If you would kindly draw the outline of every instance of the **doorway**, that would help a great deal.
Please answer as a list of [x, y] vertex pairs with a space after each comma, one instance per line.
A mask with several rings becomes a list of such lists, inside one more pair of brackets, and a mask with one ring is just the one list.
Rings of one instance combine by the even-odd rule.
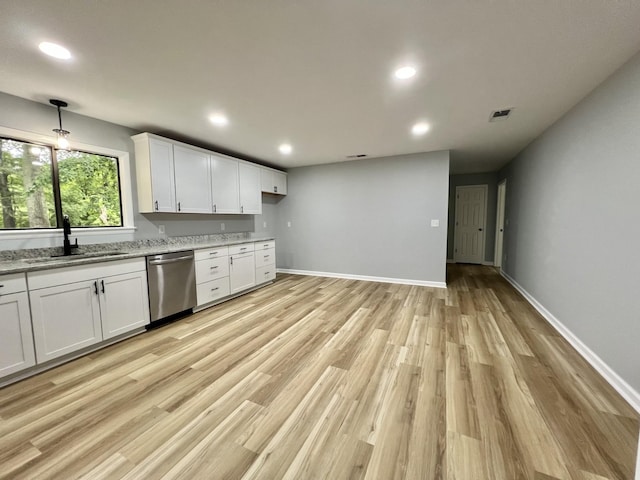
[[472, 186], [460, 186], [456, 187], [454, 243], [454, 262], [459, 263], [467, 263], [482, 264], [484, 260], [486, 224], [487, 198], [488, 185], [474, 185]]
[[505, 219], [506, 191], [506, 178], [498, 184], [497, 196], [496, 223], [496, 237], [494, 259], [494, 265], [497, 267], [502, 268], [503, 260], [503, 250]]

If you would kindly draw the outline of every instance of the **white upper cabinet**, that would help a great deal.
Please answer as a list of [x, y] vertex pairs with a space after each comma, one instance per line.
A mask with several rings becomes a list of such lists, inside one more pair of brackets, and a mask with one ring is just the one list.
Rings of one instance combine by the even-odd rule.
[[135, 143], [136, 171], [138, 190], [138, 199], [139, 209], [141, 213], [162, 212], [176, 212], [174, 165], [173, 142], [151, 136], [143, 133], [132, 137]]
[[240, 208], [240, 213], [247, 214], [262, 214], [261, 184], [261, 168], [257, 166], [248, 163], [240, 162], [239, 167]]
[[211, 190], [209, 176], [210, 154], [197, 150], [178, 145], [174, 145], [175, 190], [176, 194], [177, 211], [183, 213], [212, 213]]
[[261, 168], [261, 188], [262, 192], [284, 195], [287, 195], [287, 177], [286, 173], [266, 168]]
[[163, 212], [221, 214], [262, 214], [262, 190], [279, 194], [286, 194], [286, 174], [220, 154], [147, 133], [142, 133], [132, 137], [135, 144], [136, 174], [137, 178], [139, 211], [143, 213]]
[[236, 213], [240, 213], [239, 182], [239, 176], [238, 161], [233, 159], [213, 154], [211, 156], [211, 179], [212, 201], [212, 209], [213, 213], [227, 214]]
[[277, 194], [286, 195], [287, 193], [287, 177], [286, 173], [282, 172], [273, 171], [273, 175], [274, 191], [273, 193]]

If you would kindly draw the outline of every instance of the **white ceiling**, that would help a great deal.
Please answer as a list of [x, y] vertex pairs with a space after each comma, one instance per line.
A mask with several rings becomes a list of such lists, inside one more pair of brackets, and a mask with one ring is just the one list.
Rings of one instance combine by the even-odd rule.
[[[1, 0], [0, 17], [0, 91], [46, 103], [50, 97], [68, 101], [70, 111], [142, 130], [175, 135], [282, 167], [289, 167], [343, 161], [347, 155], [364, 153], [372, 157], [452, 149], [452, 173], [490, 172], [500, 167], [640, 49], [640, 1], [634, 0], [231, 0]], [[73, 58], [66, 62], [43, 56], [36, 46], [45, 40], [61, 43], [71, 50]], [[419, 72], [412, 80], [399, 82], [392, 75], [394, 68], [407, 64], [415, 65]], [[488, 123], [491, 110], [516, 107], [509, 121]], [[224, 112], [231, 120], [227, 128], [216, 128], [206, 119], [214, 112]], [[427, 121], [432, 128], [424, 137], [414, 138], [409, 131], [417, 120]], [[287, 140], [295, 149], [289, 157], [279, 153], [277, 146]]]

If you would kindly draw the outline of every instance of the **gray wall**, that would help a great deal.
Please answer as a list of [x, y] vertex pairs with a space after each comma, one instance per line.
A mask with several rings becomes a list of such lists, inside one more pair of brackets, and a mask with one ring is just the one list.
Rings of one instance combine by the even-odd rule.
[[636, 390], [640, 391], [640, 281], [638, 270], [640, 263], [640, 212], [640, 53], [632, 59], [528, 147], [500, 173], [507, 178], [505, 249], [507, 258], [503, 269]]
[[[271, 199], [265, 200], [263, 215], [248, 216], [232, 215], [152, 214], [143, 215], [137, 213], [137, 195], [135, 177], [135, 164], [134, 147], [130, 136], [139, 132], [122, 126], [77, 114], [65, 109], [63, 113], [63, 127], [70, 131], [72, 141], [129, 152], [131, 161], [135, 234], [126, 238], [107, 236], [92, 236], [86, 238], [85, 243], [97, 243], [122, 240], [163, 237], [159, 234], [158, 225], [165, 225], [165, 235], [172, 236], [220, 233], [223, 222], [226, 233], [259, 231], [260, 233], [271, 234], [275, 233], [275, 220], [276, 202]], [[19, 130], [53, 136], [52, 129], [57, 126], [57, 114], [55, 108], [49, 105], [28, 100], [0, 92], [0, 125]], [[51, 240], [35, 238], [16, 240], [0, 239], [0, 249], [32, 248], [49, 245]], [[267, 227], [262, 227], [267, 220]]]
[[455, 202], [456, 204], [455, 191], [457, 186], [480, 185], [487, 185], [488, 189], [486, 218], [487, 218], [485, 241], [485, 250], [484, 261], [493, 263], [494, 259], [495, 249], [496, 217], [498, 173], [493, 173], [471, 174], [451, 175], [449, 178], [449, 203], [448, 226], [447, 251], [447, 259], [454, 259], [454, 240], [455, 218]]
[[[289, 169], [288, 196], [281, 200], [278, 213], [277, 242], [278, 267], [282, 268], [439, 282], [445, 282], [446, 256], [446, 228], [448, 193], [449, 151], [428, 153]], [[430, 228], [430, 219], [439, 219], [440, 227]]]

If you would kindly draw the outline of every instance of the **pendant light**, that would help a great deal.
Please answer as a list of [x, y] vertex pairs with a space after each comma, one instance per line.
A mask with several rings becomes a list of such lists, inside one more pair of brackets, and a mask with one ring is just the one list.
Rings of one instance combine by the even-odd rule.
[[61, 115], [61, 107], [64, 108], [68, 106], [68, 103], [64, 101], [55, 99], [50, 99], [49, 103], [57, 107], [59, 126], [60, 127], [52, 130], [57, 134], [57, 145], [59, 149], [65, 149], [65, 150], [69, 148], [69, 142], [67, 138], [70, 132], [62, 128]]

